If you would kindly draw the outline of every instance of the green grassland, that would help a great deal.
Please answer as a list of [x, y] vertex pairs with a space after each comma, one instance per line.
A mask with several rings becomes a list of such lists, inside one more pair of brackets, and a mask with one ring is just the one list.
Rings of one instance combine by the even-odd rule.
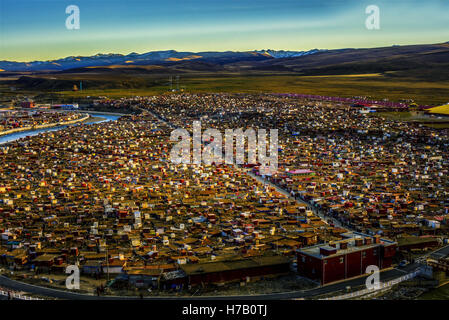
[[402, 112], [377, 112], [370, 115], [371, 116], [384, 118], [397, 121], [402, 121], [421, 124], [427, 127], [438, 129], [445, 129], [449, 128], [449, 117], [443, 115], [437, 114], [431, 115], [433, 114], [428, 114], [423, 112], [409, 111]]
[[[346, 97], [357, 96], [368, 96], [379, 99], [387, 98], [393, 101], [398, 101], [402, 99], [413, 99], [420, 104], [436, 105], [447, 102], [449, 98], [449, 82], [430, 82], [416, 81], [412, 79], [397, 79], [380, 75], [376, 76], [371, 75], [367, 76], [292, 76], [237, 76], [215, 77], [197, 77], [181, 78], [180, 86], [184, 91], [197, 93], [212, 92], [255, 93], [298, 93]], [[75, 92], [66, 90], [53, 92], [69, 97], [92, 96], [103, 95], [113, 97], [160, 94], [168, 91], [169, 87], [159, 79], [152, 87], [104, 89], [105, 90], [91, 89]]]
[[[185, 92], [196, 93], [219, 92], [246, 93], [298, 93], [346, 97], [357, 96], [366, 96], [377, 99], [388, 99], [392, 101], [399, 101], [403, 99], [414, 99], [417, 104], [440, 105], [449, 101], [449, 81], [424, 81], [412, 78], [396, 77], [383, 74], [320, 76], [272, 75], [196, 75], [189, 74], [180, 76], [179, 86]], [[100, 75], [96, 77], [92, 75], [60, 76], [55, 80], [48, 79], [43, 82], [16, 90], [13, 94], [31, 94], [74, 99], [89, 96], [107, 96], [113, 98], [131, 96], [141, 96], [167, 93], [170, 89], [167, 76], [147, 75]], [[73, 84], [77, 84], [83, 79], [83, 91], [72, 91]]]

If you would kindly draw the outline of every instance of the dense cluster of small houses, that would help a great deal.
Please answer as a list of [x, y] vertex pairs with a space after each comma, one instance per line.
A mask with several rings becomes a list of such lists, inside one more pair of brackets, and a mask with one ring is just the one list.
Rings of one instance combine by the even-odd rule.
[[14, 129], [31, 129], [40, 126], [55, 124], [81, 119], [83, 116], [82, 114], [74, 112], [65, 112], [43, 111], [34, 111], [8, 110], [0, 110], [0, 134], [7, 132]]
[[[78, 264], [83, 274], [97, 275], [107, 273], [136, 286], [189, 285], [234, 281], [246, 281], [290, 272], [289, 264], [295, 259], [299, 248], [345, 239], [347, 229], [397, 240], [405, 235], [447, 235], [449, 199], [449, 144], [447, 130], [437, 130], [414, 124], [390, 120], [364, 113], [348, 104], [326, 102], [289, 96], [236, 94], [171, 94], [151, 97], [140, 97], [99, 101], [104, 106], [140, 108], [142, 114], [125, 116], [116, 121], [70, 127], [15, 141], [0, 147], [0, 232], [1, 236], [0, 263], [16, 269], [62, 273], [69, 264]], [[279, 129], [279, 164], [277, 173], [263, 178], [289, 192], [290, 198], [247, 174], [259, 175], [258, 166], [174, 164], [170, 161], [170, 150], [174, 143], [170, 139], [171, 127], [159, 119], [189, 130], [194, 120], [201, 120], [203, 128], [248, 128]], [[321, 212], [330, 219], [321, 219], [314, 212]], [[334, 225], [336, 219], [344, 228]]]

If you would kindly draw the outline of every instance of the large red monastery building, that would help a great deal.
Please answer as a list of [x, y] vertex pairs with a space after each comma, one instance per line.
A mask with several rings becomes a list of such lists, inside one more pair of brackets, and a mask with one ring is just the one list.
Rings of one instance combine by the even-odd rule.
[[356, 232], [349, 232], [343, 234], [344, 239], [326, 244], [317, 245], [300, 249], [297, 251], [298, 269], [299, 274], [308, 278], [320, 281], [321, 285], [365, 274], [368, 266], [374, 265], [382, 269], [390, 267], [392, 263], [392, 259], [396, 252], [397, 243], [393, 241], [385, 239], [381, 239], [380, 236], [372, 236]]

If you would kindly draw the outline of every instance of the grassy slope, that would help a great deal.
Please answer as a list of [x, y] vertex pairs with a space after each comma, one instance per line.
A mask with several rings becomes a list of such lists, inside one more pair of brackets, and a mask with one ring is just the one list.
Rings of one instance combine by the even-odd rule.
[[[316, 76], [288, 76], [228, 76], [224, 77], [212, 76], [181, 78], [180, 85], [188, 92], [259, 92], [292, 93], [314, 94], [345, 97], [352, 96], [370, 96], [376, 98], [387, 98], [393, 101], [398, 101], [402, 99], [413, 99], [420, 104], [440, 104], [449, 101], [449, 81], [432, 82], [428, 81], [419, 81], [412, 78], [395, 78], [383, 75]], [[160, 94], [168, 91], [168, 86], [162, 81], [158, 80], [149, 87], [150, 80], [146, 79], [145, 84], [137, 88], [107, 88], [89, 89], [79, 92], [54, 90], [53, 93], [61, 94], [67, 97], [74, 97], [106, 95], [112, 97]]]
[[433, 108], [429, 109], [430, 114], [431, 113], [438, 114], [442, 114], [449, 115], [449, 104], [445, 104], [447, 105], [440, 106]]

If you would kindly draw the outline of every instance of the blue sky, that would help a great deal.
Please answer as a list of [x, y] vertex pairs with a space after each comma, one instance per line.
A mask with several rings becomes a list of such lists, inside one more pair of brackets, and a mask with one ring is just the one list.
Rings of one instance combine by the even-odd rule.
[[[0, 60], [30, 61], [54, 59], [74, 55], [90, 55], [98, 53], [130, 53], [172, 49], [180, 51], [246, 51], [260, 49], [308, 50], [316, 48], [327, 49], [354, 47], [373, 47], [403, 44], [436, 43], [449, 41], [449, 0], [368, 0], [212, 0], [173, 0], [169, 1], [135, 0], [0, 0]], [[366, 30], [365, 25], [366, 15], [365, 8], [373, 3], [380, 8], [380, 30]], [[64, 9], [69, 5], [77, 5], [80, 10], [80, 30], [66, 30], [65, 23], [67, 16]]]

